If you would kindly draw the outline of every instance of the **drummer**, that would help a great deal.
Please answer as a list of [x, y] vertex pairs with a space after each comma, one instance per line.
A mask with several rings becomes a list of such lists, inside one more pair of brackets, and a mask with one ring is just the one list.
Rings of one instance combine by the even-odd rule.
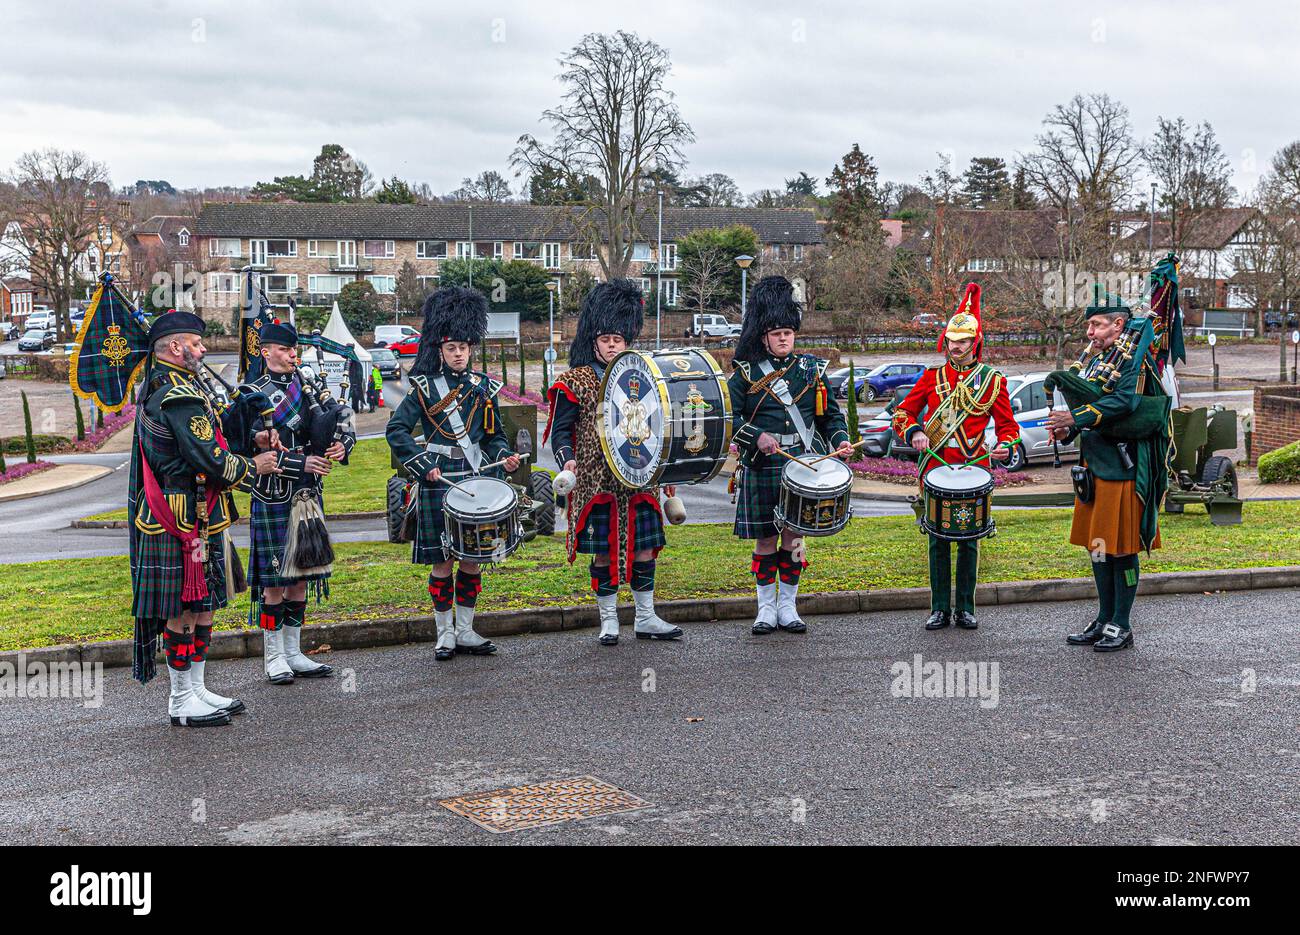
[[779, 529], [775, 516], [784, 465], [789, 462], [780, 452], [793, 456], [834, 451], [846, 461], [853, 453], [844, 417], [823, 377], [828, 362], [811, 355], [794, 353], [795, 336], [801, 324], [802, 306], [794, 299], [792, 282], [781, 276], [768, 276], [759, 281], [753, 290], [734, 356], [735, 369], [728, 381], [734, 424], [733, 440], [741, 456], [736, 478], [737, 508], [733, 534], [743, 539], [756, 540], [750, 568], [756, 579], [758, 611], [750, 632], [764, 636], [778, 628], [798, 634], [807, 629], [797, 612], [796, 602], [801, 572], [807, 566], [802, 541], [793, 531]]
[[557, 464], [574, 478], [574, 486], [567, 494], [567, 545], [570, 564], [578, 553], [591, 555], [590, 579], [600, 618], [599, 644], [615, 646], [620, 638], [617, 606], [619, 583], [628, 581], [635, 604], [634, 633], [638, 639], [678, 640], [684, 631], [656, 616], [654, 596], [657, 556], [666, 543], [658, 488], [635, 491], [623, 486], [608, 467], [598, 437], [601, 410], [600, 389], [607, 365], [636, 339], [643, 325], [643, 295], [631, 280], [621, 279], [595, 285], [584, 301], [569, 355], [570, 368], [549, 388], [550, 418], [543, 441], [549, 440]]
[[[481, 589], [481, 565], [462, 560], [452, 582], [452, 556], [445, 551], [442, 536], [445, 525], [443, 507], [448, 483], [479, 472], [479, 465], [503, 460], [507, 473], [520, 466], [497, 419], [495, 398], [502, 384], [469, 368], [474, 345], [481, 342], [486, 332], [488, 304], [484, 295], [474, 289], [446, 286], [435, 290], [424, 304], [424, 323], [417, 355], [410, 372], [410, 391], [390, 419], [385, 433], [391, 449], [410, 475], [418, 479], [417, 523], [411, 562], [432, 566], [428, 580], [437, 631], [435, 657], [439, 662], [451, 659], [456, 652], [487, 656], [497, 648], [473, 629], [476, 602]], [[422, 434], [427, 444], [421, 445], [413, 436]]]
[[[958, 308], [939, 337], [938, 350], [946, 353], [946, 362], [926, 370], [894, 413], [892, 430], [919, 452], [919, 479], [942, 463], [960, 465], [976, 461], [1005, 461], [1019, 438], [1019, 427], [1014, 417], [1003, 374], [982, 361], [982, 332], [979, 284], [970, 283]], [[958, 541], [955, 614], [952, 609], [950, 541], [930, 534], [929, 567], [932, 611], [925, 629], [941, 629], [954, 622], [959, 628], [974, 629], [979, 625], [974, 614], [979, 552], [979, 539]], [[990, 453], [985, 451], [985, 430], [992, 418], [998, 442]]]

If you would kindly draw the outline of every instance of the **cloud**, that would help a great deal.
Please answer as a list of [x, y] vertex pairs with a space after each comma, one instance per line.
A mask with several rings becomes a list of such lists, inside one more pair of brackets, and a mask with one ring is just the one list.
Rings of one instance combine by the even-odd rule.
[[336, 0], [277, 4], [110, 0], [77, 8], [32, 0], [10, 0], [5, 9], [11, 40], [0, 63], [0, 167], [26, 150], [49, 145], [82, 149], [108, 164], [118, 184], [163, 177], [180, 186], [242, 184], [307, 171], [322, 143], [338, 141], [381, 177], [396, 174], [446, 192], [486, 168], [505, 172], [517, 136], [539, 130], [540, 113], [558, 100], [557, 61], [585, 32], [625, 28], [655, 39], [673, 53], [672, 89], [698, 140], [688, 148], [688, 174], [727, 172], [745, 191], [776, 186], [803, 169], [821, 180], [855, 141], [874, 157], [884, 179], [913, 181], [950, 150], [959, 169], [974, 155], [1013, 156], [1031, 147], [1045, 113], [1077, 92], [1104, 91], [1128, 104], [1138, 136], [1149, 134], [1158, 115], [1211, 121], [1232, 161], [1239, 189], [1253, 184], [1249, 155], [1260, 164], [1300, 132], [1279, 119], [1292, 112], [1300, 83], [1288, 62], [1300, 30], [1300, 12], [1273, 4], [1102, 4], [1075, 7], [1009, 2], [888, 4], [755, 2], [706, 5], [670, 0], [627, 10], [603, 4], [366, 4]]

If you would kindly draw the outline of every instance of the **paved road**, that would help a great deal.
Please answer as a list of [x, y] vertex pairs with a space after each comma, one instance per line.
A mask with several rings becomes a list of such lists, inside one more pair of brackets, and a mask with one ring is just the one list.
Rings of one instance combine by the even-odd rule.
[[[6, 700], [0, 735], [6, 754], [6, 781], [0, 795], [0, 842], [7, 843], [845, 843], [1300, 843], [1294, 800], [1300, 757], [1295, 715], [1300, 706], [1300, 632], [1278, 606], [1296, 606], [1300, 591], [1262, 592], [1145, 599], [1137, 605], [1138, 648], [1109, 657], [1063, 645], [1062, 633], [1092, 613], [1085, 603], [990, 608], [979, 631], [923, 632], [919, 613], [814, 618], [808, 635], [753, 638], [737, 623], [693, 625], [680, 645], [626, 640], [613, 650], [597, 646], [592, 630], [503, 639], [499, 656], [436, 664], [429, 644], [330, 654], [330, 661], [355, 676], [276, 688], [262, 681], [258, 659], [210, 663], [209, 681], [245, 699], [250, 711], [226, 729], [184, 730], [166, 725], [164, 684], [132, 684], [125, 669], [106, 672], [102, 707], [90, 710], [71, 700]], [[642, 811], [492, 836], [437, 805], [440, 798], [589, 773], [630, 791], [652, 804]], [[984, 708], [976, 698], [896, 698], [891, 666], [912, 663], [917, 652], [927, 661], [998, 663], [997, 704]], [[1254, 692], [1242, 692], [1243, 670], [1254, 672]]]

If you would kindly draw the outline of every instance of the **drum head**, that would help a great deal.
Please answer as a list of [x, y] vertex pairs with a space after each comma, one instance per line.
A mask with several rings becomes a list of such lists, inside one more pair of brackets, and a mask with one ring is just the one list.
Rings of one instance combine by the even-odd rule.
[[467, 516], [494, 515], [511, 509], [518, 498], [514, 490], [508, 483], [498, 479], [487, 477], [469, 477], [454, 481], [462, 489], [449, 488], [444, 502], [447, 508], [460, 515]]
[[638, 488], [652, 484], [669, 448], [669, 402], [665, 382], [651, 355], [637, 351], [625, 351], [612, 361], [602, 382], [602, 426], [598, 433], [609, 467], [625, 485]]
[[803, 462], [786, 461], [783, 473], [787, 484], [795, 488], [810, 491], [835, 491], [852, 484], [852, 472], [840, 459], [828, 459], [811, 466]]
[[943, 491], [953, 493], [961, 493], [980, 490], [992, 483], [992, 475], [988, 470], [978, 465], [960, 468], [949, 465], [942, 465], [925, 474], [926, 482]]

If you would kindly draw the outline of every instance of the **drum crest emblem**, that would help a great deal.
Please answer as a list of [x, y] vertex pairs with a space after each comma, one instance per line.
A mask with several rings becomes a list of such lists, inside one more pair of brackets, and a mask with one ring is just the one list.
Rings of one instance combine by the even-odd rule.
[[628, 400], [622, 405], [623, 430], [629, 442], [636, 446], [641, 443], [650, 435], [648, 416], [644, 405], [640, 400], [640, 381], [634, 373], [628, 381]]
[[711, 412], [713, 407], [705, 400], [699, 390], [697, 384], [689, 384], [687, 399], [682, 405], [682, 411], [688, 418], [687, 424], [689, 432], [683, 446], [688, 452], [695, 454], [704, 449], [708, 442], [704, 429], [704, 422], [702, 416], [706, 413]]

